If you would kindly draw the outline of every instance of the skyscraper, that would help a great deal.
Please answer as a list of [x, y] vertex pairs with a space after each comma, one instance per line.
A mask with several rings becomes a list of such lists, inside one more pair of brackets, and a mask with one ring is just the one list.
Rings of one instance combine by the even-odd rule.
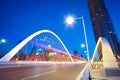
[[114, 54], [120, 54], [119, 47], [119, 45], [117, 37], [113, 27], [112, 20], [111, 22], [110, 16], [108, 12], [107, 8], [104, 2], [104, 0], [88, 0], [88, 5], [90, 13], [92, 24], [93, 29], [96, 41], [97, 41], [99, 37], [105, 37], [109, 42], [112, 48]]

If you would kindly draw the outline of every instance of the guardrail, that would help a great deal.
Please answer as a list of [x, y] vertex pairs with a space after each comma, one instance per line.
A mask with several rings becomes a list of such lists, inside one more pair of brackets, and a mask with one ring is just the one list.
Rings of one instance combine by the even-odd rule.
[[[29, 66], [41, 65], [41, 63], [43, 64], [47, 64], [45, 63], [50, 64], [71, 64], [72, 63], [73, 64], [86, 63], [86, 61], [74, 62], [53, 62], [39, 61], [12, 61], [8, 62], [0, 62], [0, 68], [14, 67], [25, 66]], [[31, 64], [32, 64], [33, 65], [31, 65]]]
[[[28, 61], [12, 61], [10, 62], [0, 62], [0, 68], [4, 68], [13, 67], [26, 66], [28, 66], [40, 65], [39, 63], [41, 62], [30, 61], [32, 62]], [[33, 65], [31, 65], [31, 64], [32, 64]]]
[[19, 63], [15, 62], [0, 62], [0, 68], [4, 68], [13, 67], [25, 66], [25, 64], [24, 63], [20, 63], [19, 61]]

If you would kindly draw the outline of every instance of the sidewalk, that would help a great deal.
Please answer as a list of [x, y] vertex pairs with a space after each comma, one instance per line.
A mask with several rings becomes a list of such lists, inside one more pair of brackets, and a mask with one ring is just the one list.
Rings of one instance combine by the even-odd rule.
[[91, 69], [90, 73], [91, 75], [91, 79], [94, 80], [120, 80], [120, 69]]

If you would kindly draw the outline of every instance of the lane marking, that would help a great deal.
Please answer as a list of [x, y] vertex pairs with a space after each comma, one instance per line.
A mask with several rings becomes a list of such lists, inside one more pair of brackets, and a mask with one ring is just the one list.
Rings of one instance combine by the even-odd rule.
[[22, 79], [20, 80], [25, 80], [37, 77], [43, 75], [51, 73], [56, 71], [57, 70], [53, 70], [51, 71], [50, 71], [43, 73], [36, 75], [28, 77]]

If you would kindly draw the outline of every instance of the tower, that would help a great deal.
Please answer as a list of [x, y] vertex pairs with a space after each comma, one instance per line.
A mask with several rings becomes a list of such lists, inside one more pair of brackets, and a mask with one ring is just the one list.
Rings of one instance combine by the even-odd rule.
[[88, 6], [90, 13], [91, 20], [94, 33], [96, 41], [97, 41], [99, 37], [105, 37], [109, 42], [112, 48], [113, 53], [116, 54], [120, 54], [119, 49], [119, 45], [117, 37], [113, 27], [112, 20], [111, 22], [110, 16], [107, 10], [107, 8], [104, 2], [104, 0], [88, 0]]

